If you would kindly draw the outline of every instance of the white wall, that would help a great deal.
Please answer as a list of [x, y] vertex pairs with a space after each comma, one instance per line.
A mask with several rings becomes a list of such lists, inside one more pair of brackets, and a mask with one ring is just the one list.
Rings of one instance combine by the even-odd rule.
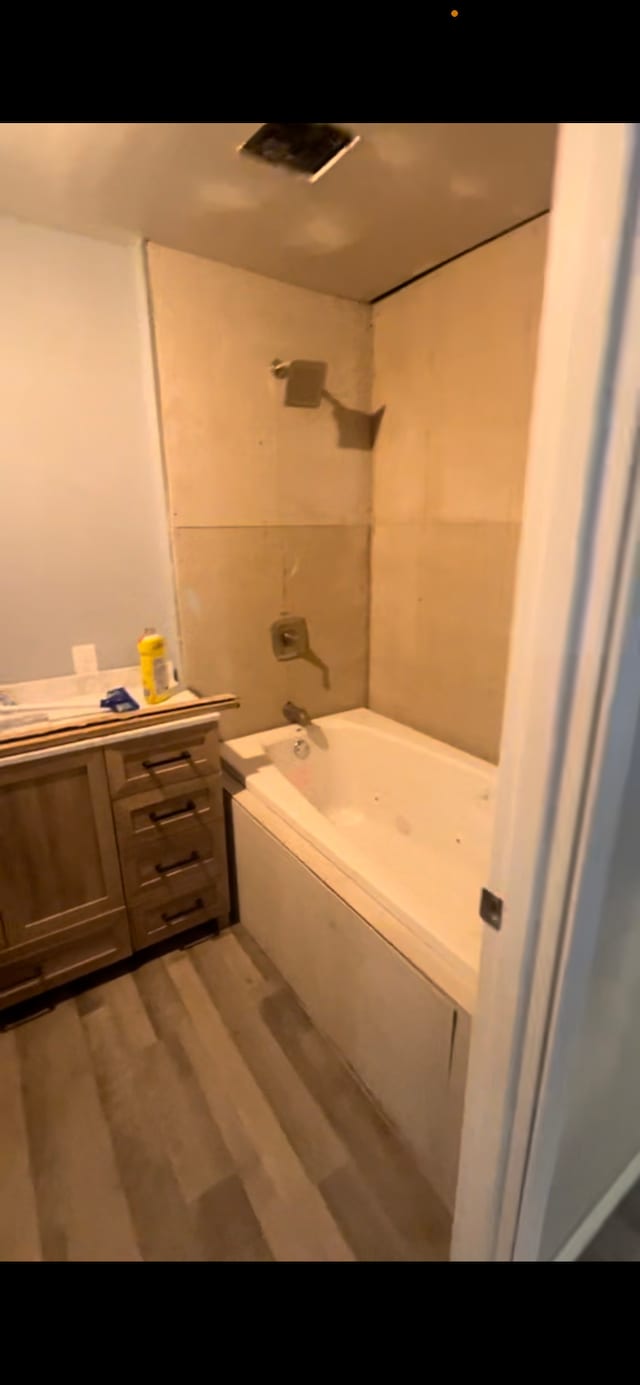
[[141, 246], [122, 246], [5, 219], [0, 221], [0, 601], [0, 683], [72, 672], [71, 644], [96, 643], [100, 667], [114, 667], [136, 662], [136, 639], [144, 624], [154, 624], [166, 633], [177, 658], [170, 556]]

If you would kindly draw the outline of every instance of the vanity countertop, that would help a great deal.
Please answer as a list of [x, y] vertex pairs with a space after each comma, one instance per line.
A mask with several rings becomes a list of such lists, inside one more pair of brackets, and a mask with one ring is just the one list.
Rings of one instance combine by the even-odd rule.
[[[138, 668], [107, 670], [92, 675], [63, 677], [22, 684], [4, 685], [3, 690], [16, 700], [16, 712], [0, 713], [0, 759], [3, 764], [17, 763], [27, 756], [49, 754], [58, 749], [76, 749], [90, 744], [96, 747], [131, 735], [147, 733], [166, 728], [175, 720], [206, 713], [211, 716], [224, 709], [239, 706], [234, 694], [219, 694], [205, 697], [177, 684], [164, 702], [152, 705], [144, 703]], [[124, 686], [139, 704], [138, 710], [126, 713], [116, 713], [100, 707], [100, 698], [116, 686]], [[41, 707], [47, 710], [43, 719], [15, 725], [21, 707]]]

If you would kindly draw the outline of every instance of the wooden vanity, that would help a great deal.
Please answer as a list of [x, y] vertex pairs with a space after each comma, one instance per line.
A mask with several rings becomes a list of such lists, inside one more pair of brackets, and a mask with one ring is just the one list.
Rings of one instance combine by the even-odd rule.
[[224, 926], [228, 921], [229, 897], [216, 702], [231, 706], [230, 700], [196, 700], [178, 711], [170, 705], [105, 723], [103, 719], [76, 729], [58, 729], [0, 745], [0, 1008], [6, 1008], [209, 920]]

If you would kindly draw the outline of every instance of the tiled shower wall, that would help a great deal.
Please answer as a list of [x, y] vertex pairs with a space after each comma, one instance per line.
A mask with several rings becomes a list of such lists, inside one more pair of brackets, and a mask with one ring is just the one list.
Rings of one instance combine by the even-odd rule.
[[[316, 716], [366, 703], [368, 678], [369, 535], [373, 453], [340, 443], [354, 441], [328, 399], [317, 409], [284, 407], [284, 383], [271, 377], [272, 359], [306, 358], [328, 362], [327, 389], [343, 409], [369, 411], [371, 384], [370, 310], [365, 306], [312, 292], [180, 252], [149, 245], [148, 261], [184, 666], [180, 673], [201, 692], [235, 691], [241, 700], [241, 710], [224, 715], [221, 733], [227, 738], [282, 723], [281, 704], [291, 698]], [[307, 617], [312, 649], [327, 671], [307, 661], [277, 662], [271, 651], [269, 626], [284, 611]]]
[[[382, 302], [372, 309], [151, 244], [148, 253], [185, 676], [199, 691], [236, 691], [243, 705], [223, 718], [225, 737], [279, 725], [283, 701], [293, 699], [315, 716], [368, 702], [375, 710], [492, 761], [498, 757], [548, 222], [546, 215], [456, 260]], [[284, 383], [273, 379], [269, 366], [274, 357], [322, 359], [328, 364], [327, 388], [344, 410], [384, 409], [374, 453], [340, 445], [345, 431], [328, 399], [317, 409], [284, 408]], [[284, 610], [307, 617], [314, 653], [327, 665], [328, 688], [317, 664], [275, 662], [268, 627]], [[374, 526], [369, 574], [369, 542], [372, 492]]]
[[377, 711], [492, 761], [498, 758], [527, 449], [527, 440], [549, 217], [544, 216], [449, 264], [383, 301], [374, 308], [374, 407], [387, 406], [375, 451], [371, 592], [370, 706]]

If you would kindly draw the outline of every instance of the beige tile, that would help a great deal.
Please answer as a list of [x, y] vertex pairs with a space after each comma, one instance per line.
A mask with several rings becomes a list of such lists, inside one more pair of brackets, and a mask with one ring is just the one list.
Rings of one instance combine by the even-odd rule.
[[548, 224], [546, 216], [452, 263], [381, 303], [374, 311], [374, 407], [386, 406], [375, 454], [371, 613], [371, 705], [377, 710], [492, 760], [498, 756], [512, 604], [513, 584], [522, 501]]
[[[413, 298], [403, 292], [374, 309], [374, 408], [384, 408], [374, 453], [373, 496], [373, 516], [378, 523], [417, 523], [425, 514], [430, 477], [430, 444], [432, 405], [429, 392], [435, 351], [414, 308]], [[396, 298], [402, 301], [403, 313], [399, 320], [396, 312], [384, 312], [387, 302], [394, 305]]]
[[305, 706], [314, 716], [365, 704], [367, 695], [369, 551], [369, 530], [365, 526], [357, 528], [288, 528], [280, 531], [284, 563], [286, 608], [307, 618], [312, 651], [327, 665], [328, 688], [324, 686], [324, 675], [317, 666], [301, 659], [281, 664], [287, 697]]
[[[176, 530], [176, 558], [186, 678], [203, 693], [224, 687], [235, 691], [243, 704], [238, 711], [224, 714], [221, 727], [224, 738], [282, 724], [281, 707], [287, 697], [302, 702], [313, 716], [364, 703], [366, 697], [367, 639], [368, 528], [323, 527], [183, 529]], [[270, 625], [285, 610], [307, 617], [313, 649], [329, 668], [330, 688], [324, 688], [321, 670], [300, 660], [284, 663], [276, 661], [271, 650]]]
[[[370, 681], [370, 704], [375, 710], [382, 711], [380, 701], [384, 701], [386, 715], [397, 716], [397, 720], [411, 720], [402, 714], [410, 705], [410, 699], [415, 696], [414, 679], [418, 646], [421, 572], [420, 557], [423, 546], [423, 528], [420, 524], [406, 525], [378, 525], [373, 529], [371, 539]], [[412, 687], [406, 685], [408, 676]]]
[[[340, 446], [340, 430], [331, 405], [326, 399], [318, 410], [279, 407], [274, 420], [276, 484], [274, 498], [278, 523], [284, 524], [309, 525], [361, 525], [369, 522], [371, 509], [373, 452]], [[368, 411], [362, 410], [362, 423], [366, 420]]]
[[374, 311], [374, 406], [387, 405], [375, 456], [374, 512], [377, 523], [409, 523], [432, 517], [454, 522], [514, 521], [520, 519], [548, 225], [548, 218], [542, 218], [440, 269], [379, 305]]
[[370, 410], [370, 309], [363, 305], [322, 295], [187, 254], [151, 245], [148, 254], [160, 386], [162, 422], [173, 520], [177, 525], [360, 524], [368, 522], [371, 493], [371, 453], [341, 448], [332, 409], [326, 400], [318, 409], [284, 408], [284, 383], [271, 377], [270, 361], [300, 357], [327, 361], [327, 388], [349, 409]]
[[498, 757], [519, 529], [515, 524], [448, 524], [435, 521], [419, 526], [381, 526], [374, 532], [372, 560], [373, 592], [371, 623], [371, 707], [491, 761]]
[[284, 697], [281, 667], [272, 656], [269, 633], [270, 624], [281, 613], [282, 565], [278, 530], [265, 528], [209, 529], [176, 529], [175, 534], [176, 572], [186, 680], [204, 694], [225, 686], [237, 694], [242, 701], [240, 710], [223, 715], [222, 734], [228, 737], [276, 724]]

